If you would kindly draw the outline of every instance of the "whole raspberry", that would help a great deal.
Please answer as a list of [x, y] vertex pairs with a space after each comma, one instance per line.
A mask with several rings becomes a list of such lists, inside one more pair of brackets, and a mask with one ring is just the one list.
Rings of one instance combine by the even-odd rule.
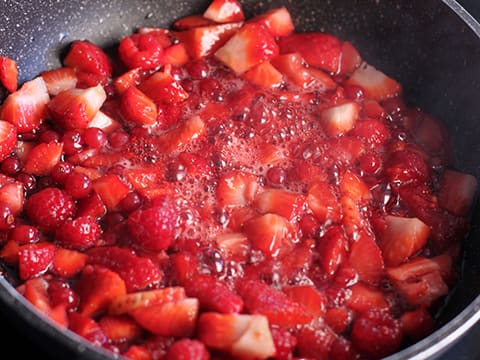
[[27, 201], [25, 207], [26, 213], [28, 217], [39, 229], [47, 231], [52, 231], [61, 225], [66, 221], [73, 216], [75, 209], [75, 204], [71, 197], [63, 191], [57, 188], [48, 187], [32, 195]]
[[85, 250], [96, 245], [101, 233], [101, 227], [95, 220], [95, 219], [89, 216], [83, 216], [71, 221], [67, 221], [57, 229], [55, 236], [55, 240], [63, 247], [76, 250]]
[[203, 343], [197, 340], [186, 339], [182, 339], [174, 343], [169, 349], [166, 355], [165, 360], [210, 360], [210, 355], [207, 349]]

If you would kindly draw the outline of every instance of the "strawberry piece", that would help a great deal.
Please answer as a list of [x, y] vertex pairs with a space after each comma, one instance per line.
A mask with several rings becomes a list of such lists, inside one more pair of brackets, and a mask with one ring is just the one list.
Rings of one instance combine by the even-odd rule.
[[292, 358], [292, 354], [297, 344], [297, 340], [295, 336], [290, 333], [287, 329], [276, 327], [271, 327], [270, 331], [272, 336], [275, 347], [275, 358], [281, 360], [287, 360]]
[[130, 214], [128, 218], [128, 229], [135, 245], [143, 249], [154, 251], [159, 251], [168, 249], [173, 242], [176, 236], [176, 230], [178, 215], [175, 205], [174, 200], [165, 196], [155, 199], [155, 205], [149, 208], [139, 209]]
[[12, 124], [6, 121], [0, 120], [0, 161], [2, 161], [8, 157], [14, 149], [16, 144], [17, 135], [17, 131], [16, 127]]
[[128, 186], [122, 181], [118, 175], [112, 174], [107, 174], [98, 179], [93, 182], [93, 188], [96, 193], [100, 196], [103, 202], [106, 206], [108, 210], [112, 210], [116, 208], [119, 203], [126, 197], [130, 190]]
[[354, 322], [351, 336], [352, 342], [357, 349], [368, 356], [376, 358], [380, 358], [393, 353], [399, 348], [402, 340], [402, 334], [399, 322], [390, 316], [387, 312], [378, 310], [370, 310], [359, 315]]
[[434, 154], [438, 154], [445, 157], [448, 157], [451, 150], [451, 145], [449, 137], [449, 131], [445, 124], [432, 116], [424, 113], [420, 110], [416, 109], [418, 111], [411, 111], [416, 117], [421, 119], [415, 121], [415, 127], [411, 131], [415, 141], [430, 153]]
[[262, 88], [276, 88], [281, 86], [283, 78], [282, 74], [268, 61], [266, 61], [249, 70], [243, 74], [243, 77], [253, 84], [258, 86]]
[[20, 244], [13, 240], [8, 240], [2, 247], [0, 251], [0, 258], [6, 263], [10, 265], [17, 265], [18, 263]]
[[14, 92], [17, 90], [18, 82], [18, 69], [16, 61], [4, 56], [0, 56], [0, 83], [10, 92]]
[[190, 58], [186, 47], [184, 43], [179, 43], [166, 48], [162, 56], [161, 62], [164, 64], [169, 64], [175, 66], [182, 66], [188, 63]]
[[161, 65], [161, 58], [164, 50], [161, 44], [156, 37], [148, 33], [143, 34], [133, 34], [127, 37], [123, 38], [120, 42], [118, 49], [119, 56], [122, 61], [129, 69], [138, 68], [145, 70], [153, 70]]
[[104, 217], [107, 212], [106, 206], [105, 205], [100, 197], [97, 193], [92, 193], [91, 195], [85, 198], [79, 200], [77, 204], [77, 208], [76, 217], [91, 217], [98, 220]]
[[368, 144], [372, 148], [376, 148], [380, 146], [385, 144], [390, 137], [389, 131], [385, 125], [381, 120], [373, 119], [367, 119], [360, 121], [356, 122], [354, 129], [353, 129], [351, 134], [361, 139], [364, 143]]
[[458, 216], [466, 216], [471, 208], [477, 190], [478, 184], [476, 178], [471, 175], [453, 170], [446, 170], [443, 174], [441, 179], [438, 198], [440, 206]]
[[387, 266], [396, 266], [402, 263], [425, 246], [430, 234], [430, 229], [427, 225], [417, 218], [407, 218], [388, 215], [385, 219], [385, 226], [380, 235], [381, 239], [380, 246]]
[[81, 252], [73, 250], [56, 247], [51, 270], [55, 275], [68, 279], [72, 278], [83, 269], [87, 261], [88, 256]]
[[303, 207], [306, 198], [303, 195], [279, 189], [265, 189], [258, 194], [255, 199], [254, 204], [257, 209], [260, 213], [273, 213], [284, 217], [290, 220], [298, 216]]
[[245, 25], [219, 49], [215, 53], [215, 57], [225, 64], [225, 65], [233, 70], [237, 75], [242, 74], [246, 71], [263, 62], [271, 59], [278, 55], [279, 50], [274, 38], [261, 24], [251, 24]]
[[72, 68], [68, 67], [62, 67], [40, 73], [42, 77], [44, 81], [50, 96], [55, 96], [64, 91], [72, 89], [76, 87], [78, 79], [76, 73]]
[[357, 120], [359, 116], [359, 105], [354, 102], [348, 102], [340, 105], [336, 105], [332, 107], [322, 110], [320, 117], [320, 121], [324, 130], [328, 136], [335, 137], [346, 133], [353, 129]]
[[120, 123], [100, 110], [99, 109], [91, 121], [87, 124], [87, 128], [96, 128], [101, 129], [104, 133], [109, 134], [113, 133], [116, 130], [120, 127]]
[[139, 89], [157, 104], [165, 103], [168, 104], [176, 104], [185, 101], [189, 95], [183, 88], [178, 81], [176, 81], [168, 72], [157, 72], [144, 81], [139, 85]]
[[62, 246], [69, 249], [83, 251], [96, 245], [100, 238], [102, 231], [100, 226], [93, 217], [78, 217], [72, 221], [68, 221], [61, 225], [56, 231], [55, 236], [55, 240]]
[[139, 84], [142, 77], [142, 68], [134, 68], [127, 71], [114, 79], [113, 82], [114, 87], [117, 94], [121, 95], [131, 86], [136, 86]]
[[117, 273], [101, 266], [95, 266], [87, 265], [82, 272], [79, 280], [75, 285], [75, 289], [80, 297], [79, 312], [81, 315], [90, 316], [97, 314], [101, 311], [107, 309], [111, 301], [117, 297], [126, 294], [126, 288], [125, 283]]
[[163, 49], [170, 47], [173, 43], [173, 39], [172, 39], [170, 31], [167, 29], [155, 27], [143, 27], [138, 29], [138, 34], [143, 35], [143, 34], [147, 34], [153, 36], [157, 41]]
[[25, 190], [23, 184], [17, 181], [12, 183], [6, 184], [0, 188], [0, 203], [9, 208], [14, 215], [20, 214], [23, 209], [24, 203], [25, 194]]
[[52, 264], [55, 250], [55, 246], [52, 244], [44, 242], [38, 242], [40, 243], [21, 245], [18, 251], [18, 265], [20, 278], [24, 280], [38, 276], [46, 272]]
[[415, 341], [422, 339], [429, 335], [433, 332], [435, 328], [435, 324], [433, 319], [428, 310], [424, 307], [421, 307], [415, 310], [409, 311], [402, 314], [400, 318], [401, 326], [403, 333], [411, 339]]
[[84, 89], [79, 89], [75, 88], [62, 92], [56, 96], [49, 102], [48, 107], [49, 113], [55, 123], [66, 130], [74, 130], [83, 129], [87, 127], [103, 104], [106, 98], [105, 89], [100, 85]]
[[118, 316], [104, 315], [98, 320], [98, 324], [102, 331], [104, 333], [108, 340], [114, 343], [121, 343], [130, 342], [135, 340], [139, 338], [142, 334], [142, 328], [131, 318], [127, 316]]
[[399, 150], [391, 154], [390, 157], [385, 165], [385, 169], [384, 171], [389, 181], [397, 185], [402, 186], [411, 183], [422, 183], [428, 179], [429, 175], [429, 170], [428, 166], [422, 157], [416, 152], [409, 150]]
[[290, 14], [286, 7], [279, 7], [281, 8], [272, 9], [249, 20], [249, 22], [259, 23], [266, 27], [274, 37], [286, 36], [291, 34], [294, 30], [294, 25]]
[[255, 314], [261, 314], [266, 316], [270, 324], [273, 324], [286, 327], [292, 327], [303, 324], [308, 324], [313, 318], [311, 315], [306, 313], [303, 306], [289, 299], [286, 295], [279, 291], [274, 289], [263, 282], [252, 280], [241, 280], [237, 285], [237, 289], [244, 302], [245, 309], [249, 312]]
[[259, 190], [260, 186], [255, 175], [249, 173], [236, 171], [237, 172], [231, 172], [224, 175], [219, 180], [216, 191], [216, 197], [218, 202], [221, 207], [234, 207], [247, 205], [253, 201], [256, 195]]
[[400, 95], [402, 90], [401, 86], [398, 82], [384, 74], [384, 73], [370, 65], [363, 63], [360, 67], [359, 66], [347, 81], [346, 84], [352, 86], [357, 86], [361, 87], [368, 98], [378, 101], [381, 101]]
[[295, 34], [279, 38], [280, 53], [285, 54], [299, 52], [308, 64], [312, 66], [318, 67], [331, 73], [338, 73], [340, 65], [341, 51], [341, 43], [337, 38], [329, 34], [317, 33], [306, 33], [302, 34]]
[[94, 345], [101, 346], [107, 342], [107, 338], [100, 327], [96, 321], [91, 318], [87, 316], [82, 315], [76, 312], [71, 312], [68, 314], [69, 324], [69, 329], [87, 340]]
[[324, 317], [326, 323], [329, 327], [331, 329], [337, 334], [341, 334], [345, 332], [349, 327], [353, 319], [352, 312], [348, 308], [344, 307], [335, 307], [328, 309]]
[[450, 277], [452, 269], [452, 256], [444, 252], [444, 254], [432, 258], [418, 257], [408, 262], [398, 266], [387, 269], [387, 273], [393, 281], [404, 281], [421, 276], [430, 272], [438, 272], [446, 279]]
[[121, 355], [124, 357], [131, 360], [154, 360], [151, 351], [147, 349], [144, 345], [132, 345]]
[[342, 45], [340, 65], [339, 74], [344, 75], [351, 75], [362, 63], [362, 58], [357, 50], [350, 42], [346, 41]]
[[382, 253], [380, 249], [372, 236], [363, 231], [359, 233], [359, 238], [351, 246], [349, 258], [349, 265], [356, 270], [360, 279], [365, 282], [372, 285], [378, 285], [383, 276], [384, 264], [384, 260], [382, 257]]
[[176, 20], [173, 24], [173, 28], [179, 30], [187, 30], [198, 27], [204, 27], [215, 24], [215, 22], [202, 16], [203, 15], [189, 15]]
[[198, 324], [198, 339], [207, 346], [218, 350], [225, 351], [236, 357], [245, 358], [266, 359], [272, 357], [275, 353], [275, 347], [269, 327], [267, 317], [260, 315], [228, 314], [208, 313], [201, 313]]
[[238, 313], [242, 311], [243, 307], [243, 302], [241, 298], [229, 289], [225, 283], [209, 275], [198, 275], [188, 279], [185, 283], [185, 290], [188, 296], [198, 298], [202, 310], [213, 311], [221, 313]]
[[177, 301], [164, 304], [152, 305], [135, 309], [130, 314], [142, 327], [154, 334], [164, 336], [187, 337], [192, 335], [196, 324], [199, 308], [199, 303], [197, 299], [193, 298], [188, 298]]
[[377, 289], [373, 288], [367, 286], [362, 283], [358, 283], [350, 287], [351, 294], [346, 301], [346, 306], [351, 309], [359, 313], [367, 311], [371, 309], [388, 309], [388, 304], [383, 293]]
[[333, 342], [330, 349], [329, 356], [334, 359], [354, 360], [359, 358], [359, 355], [350, 341], [342, 337], [339, 337]]
[[268, 213], [249, 220], [244, 224], [244, 231], [251, 243], [253, 248], [260, 250], [265, 255], [268, 257], [278, 257], [286, 254], [293, 248], [294, 230], [290, 222], [284, 217], [272, 213]]
[[152, 285], [156, 284], [161, 281], [162, 275], [158, 268], [150, 259], [137, 256], [133, 251], [116, 247], [96, 247], [91, 249], [87, 252], [88, 256], [88, 263], [95, 265], [100, 265], [108, 268], [118, 273], [125, 282], [128, 292], [137, 291]]
[[320, 263], [327, 276], [332, 277], [346, 258], [346, 239], [342, 229], [338, 226], [333, 226], [318, 240], [317, 244], [318, 252], [320, 255]]
[[297, 334], [297, 349], [298, 355], [302, 358], [324, 359], [328, 359], [328, 355], [335, 338], [331, 330], [326, 327], [313, 328], [307, 327], [303, 327]]
[[338, 199], [332, 187], [328, 183], [319, 181], [313, 183], [309, 188], [306, 200], [308, 206], [312, 211], [320, 223], [327, 222], [338, 223], [341, 219], [341, 210]]
[[215, 52], [231, 38], [243, 24], [241, 21], [232, 23], [217, 25], [195, 27], [185, 31], [178, 32], [174, 35], [179, 39], [180, 42], [184, 44], [190, 57], [195, 60], [204, 58]]
[[138, 89], [134, 86], [130, 86], [122, 95], [120, 106], [120, 110], [127, 121], [131, 121], [137, 124], [144, 125], [151, 125], [155, 124], [157, 116], [157, 108], [154, 102]]
[[158, 145], [161, 150], [166, 153], [169, 153], [180, 150], [185, 150], [186, 147], [204, 136], [206, 132], [206, 126], [202, 119], [198, 116], [193, 116], [175, 128], [169, 130], [158, 137]]
[[310, 314], [315, 317], [323, 317], [325, 313], [326, 309], [326, 299], [324, 295], [314, 287], [309, 285], [298, 285], [294, 286], [290, 286], [282, 290], [289, 298], [305, 307], [306, 311]]
[[210, 360], [210, 355], [205, 345], [201, 342], [197, 340], [182, 339], [175, 342], [169, 349], [165, 357], [166, 360], [175, 360], [179, 359], [186, 360]]
[[241, 5], [238, 1], [234, 0], [213, 0], [206, 10], [203, 14], [204, 18], [211, 20], [217, 23], [226, 23], [240, 21], [244, 20], [244, 16], [243, 11]]
[[108, 57], [102, 49], [96, 45], [88, 41], [74, 41], [71, 45], [69, 50], [64, 60], [64, 65], [74, 69], [78, 73], [83, 72], [98, 75], [102, 82], [111, 76], [112, 72], [112, 66]]
[[41, 77], [38, 77], [33, 80], [24, 83], [21, 88], [8, 96], [3, 103], [0, 112], [0, 119], [7, 121], [16, 126], [18, 133], [25, 133], [37, 129], [47, 116], [47, 104], [50, 100], [45, 83]]
[[45, 176], [51, 173], [56, 164], [60, 161], [63, 151], [63, 143], [61, 142], [52, 141], [48, 143], [41, 143], [32, 148], [26, 161], [24, 165], [24, 171], [27, 173], [38, 176]]
[[48, 187], [30, 196], [27, 200], [25, 206], [25, 210], [28, 217], [39, 229], [49, 231], [54, 230], [70, 218], [72, 217], [75, 209], [75, 205], [71, 197], [63, 191], [57, 188]]
[[114, 315], [119, 315], [129, 313], [139, 308], [168, 303], [169, 302], [174, 302], [185, 299], [186, 297], [185, 291], [183, 287], [166, 287], [166, 288], [143, 291], [132, 293], [117, 297], [113, 299], [108, 309], [109, 314]]
[[198, 260], [196, 256], [191, 253], [183, 251], [181, 251], [170, 255], [170, 258], [172, 266], [172, 278], [176, 280], [179, 284], [183, 284], [197, 273], [198, 264]]

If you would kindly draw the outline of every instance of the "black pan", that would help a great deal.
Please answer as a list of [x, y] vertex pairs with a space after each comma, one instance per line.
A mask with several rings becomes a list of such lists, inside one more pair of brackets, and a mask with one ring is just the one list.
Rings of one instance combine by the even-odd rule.
[[[286, 5], [292, 13], [298, 30], [326, 31], [353, 42], [366, 60], [401, 82], [411, 105], [419, 105], [446, 122], [454, 139], [456, 149], [455, 164], [458, 169], [480, 177], [480, 100], [480, 26], [453, 0], [262, 0], [247, 0], [242, 2], [249, 17], [268, 8]], [[18, 60], [20, 71], [20, 81], [31, 79], [42, 71], [59, 65], [59, 58], [69, 43], [76, 39], [88, 39], [106, 48], [112, 47], [123, 36], [142, 26], [169, 26], [175, 18], [201, 12], [206, 8], [208, 1], [186, 0], [165, 1], [157, 0], [95, 0], [73, 1], [41, 0], [33, 1], [5, 0], [0, 3], [0, 53]], [[464, 244], [463, 275], [438, 317], [440, 329], [424, 340], [390, 357], [391, 360], [435, 358], [439, 356], [462, 336], [480, 317], [480, 232], [477, 226], [480, 222], [480, 211], [474, 213], [475, 226]], [[112, 359], [105, 351], [98, 350], [68, 331], [62, 332], [42, 319], [22, 297], [0, 275], [0, 309], [28, 335], [30, 341], [34, 341], [56, 358], [81, 359]]]

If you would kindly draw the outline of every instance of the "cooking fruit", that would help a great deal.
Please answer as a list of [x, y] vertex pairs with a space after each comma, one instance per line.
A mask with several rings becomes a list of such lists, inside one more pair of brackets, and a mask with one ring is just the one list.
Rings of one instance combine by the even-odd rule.
[[16, 278], [15, 286], [42, 314], [95, 344], [131, 359], [376, 359], [394, 353], [404, 344], [421, 339], [433, 331], [435, 314], [458, 277], [459, 244], [469, 229], [469, 215], [477, 188], [477, 179], [454, 168], [444, 145], [448, 134], [441, 122], [419, 109], [410, 109], [403, 103], [401, 84], [364, 60], [354, 44], [325, 33], [297, 33], [286, 6], [247, 19], [238, 0], [214, 0], [203, 13], [176, 20], [172, 29], [144, 28], [119, 40], [116, 57], [86, 39], [72, 42], [60, 68], [47, 70], [18, 87], [15, 61], [0, 56], [0, 82], [9, 92], [0, 109], [0, 260]]

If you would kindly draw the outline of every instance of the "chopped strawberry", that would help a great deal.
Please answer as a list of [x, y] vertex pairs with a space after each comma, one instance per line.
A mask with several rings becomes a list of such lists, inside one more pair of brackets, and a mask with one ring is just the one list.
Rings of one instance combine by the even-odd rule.
[[107, 115], [99, 109], [91, 121], [87, 124], [87, 128], [96, 128], [100, 129], [106, 133], [107, 134], [109, 134], [113, 132], [119, 128], [120, 126], [119, 122], [115, 120], [111, 117]]
[[71, 312], [68, 314], [69, 324], [69, 329], [79, 335], [86, 339], [94, 345], [101, 346], [107, 342], [107, 338], [100, 327], [97, 322], [88, 316], [82, 315], [76, 312]]
[[243, 77], [253, 84], [254, 84], [262, 88], [276, 88], [281, 86], [283, 78], [282, 74], [267, 60], [244, 73]]
[[97, 314], [101, 311], [107, 309], [111, 301], [117, 297], [126, 294], [126, 288], [125, 283], [117, 273], [101, 266], [95, 266], [87, 265], [82, 272], [79, 280], [75, 285], [75, 289], [80, 297], [79, 314], [86, 316], [91, 316]]
[[75, 72], [72, 68], [68, 67], [63, 67], [43, 72], [41, 75], [46, 85], [48, 92], [50, 96], [55, 96], [64, 91], [69, 90], [75, 88], [78, 80]]
[[274, 37], [281, 36], [286, 36], [291, 34], [294, 30], [294, 25], [290, 13], [286, 7], [282, 7], [269, 10], [264, 13], [253, 18], [248, 22], [253, 22], [261, 24], [267, 28]]
[[438, 198], [440, 206], [458, 216], [466, 216], [471, 208], [473, 203], [478, 186], [478, 183], [475, 177], [471, 175], [457, 171], [451, 170], [446, 170], [443, 174], [441, 179]]
[[450, 157], [451, 145], [448, 128], [439, 120], [430, 115], [418, 109], [416, 109], [408, 113], [412, 114], [413, 112], [415, 118], [414, 127], [410, 130], [416, 142], [429, 152], [433, 154], [437, 154], [444, 157]]
[[367, 119], [360, 121], [356, 122], [354, 129], [352, 130], [352, 134], [357, 137], [361, 139], [364, 143], [368, 144], [371, 148], [375, 148], [382, 145], [386, 143], [390, 136], [389, 131], [385, 124], [381, 120], [375, 119]]
[[134, 68], [125, 72], [113, 80], [113, 84], [116, 92], [121, 95], [131, 86], [135, 85], [136, 87], [140, 83], [142, 76], [142, 68]]
[[279, 189], [265, 189], [258, 194], [255, 199], [254, 204], [257, 210], [261, 213], [273, 213], [284, 217], [291, 220], [297, 217], [302, 209], [305, 201], [305, 199], [303, 195]]
[[48, 105], [48, 109], [53, 121], [61, 127], [67, 130], [85, 129], [92, 120], [106, 99], [106, 95], [105, 91], [101, 85], [97, 85], [86, 89], [70, 89], [62, 92], [53, 98]]
[[331, 330], [325, 326], [316, 328], [304, 327], [299, 330], [297, 334], [297, 349], [298, 355], [302, 358], [324, 359], [328, 359], [328, 355], [331, 347], [335, 339], [334, 335]]
[[363, 63], [360, 67], [359, 66], [347, 81], [347, 85], [353, 85], [361, 87], [367, 97], [377, 101], [382, 101], [392, 97], [398, 96], [402, 90], [401, 85], [396, 81], [370, 65]]
[[155, 38], [162, 48], [166, 48], [172, 46], [173, 42], [173, 40], [171, 36], [170, 30], [164, 28], [156, 27], [143, 27], [138, 29], [138, 34], [143, 35], [143, 34], [147, 34], [152, 36]]
[[427, 225], [417, 218], [407, 218], [388, 215], [385, 219], [385, 226], [382, 230], [380, 236], [381, 239], [380, 244], [385, 262], [387, 266], [396, 266], [404, 262], [418, 251], [424, 247], [430, 235], [430, 229]]
[[276, 214], [268, 213], [248, 220], [244, 225], [244, 231], [251, 243], [253, 248], [260, 250], [266, 257], [276, 257], [285, 255], [292, 249], [294, 238], [294, 231], [292, 226], [288, 219]]
[[191, 335], [195, 329], [199, 308], [199, 303], [197, 299], [193, 298], [187, 298], [173, 302], [169, 302], [164, 304], [152, 305], [135, 309], [130, 314], [141, 326], [154, 334], [164, 336], [187, 337]]
[[214, 53], [217, 58], [237, 74], [242, 74], [246, 71], [263, 62], [271, 59], [278, 55], [278, 47], [273, 37], [266, 28], [259, 24], [252, 23], [245, 25], [219, 49]]
[[342, 230], [339, 226], [333, 226], [320, 238], [318, 239], [317, 244], [318, 252], [320, 256], [319, 260], [327, 276], [332, 277], [336, 272], [341, 264], [345, 261], [346, 255], [346, 248], [347, 244], [345, 236]]
[[169, 348], [164, 360], [210, 360], [210, 355], [205, 345], [201, 342], [197, 340], [186, 339], [182, 339], [177, 341]]
[[56, 230], [55, 237], [55, 241], [64, 247], [69, 249], [83, 251], [96, 245], [100, 238], [102, 231], [100, 226], [94, 218], [86, 216], [88, 217], [78, 217], [72, 221], [68, 221], [63, 224]]
[[203, 15], [189, 15], [176, 20], [173, 24], [173, 28], [179, 30], [187, 30], [198, 27], [204, 27], [215, 24], [215, 22], [202, 16]]
[[411, 150], [406, 149], [393, 152], [385, 165], [385, 173], [389, 181], [401, 186], [411, 183], [420, 183], [425, 181], [429, 175], [429, 169], [424, 159], [417, 153]]
[[164, 51], [162, 46], [155, 36], [146, 32], [145, 34], [134, 34], [124, 38], [120, 42], [118, 49], [119, 55], [121, 60], [129, 69], [138, 68], [145, 70], [151, 70], [161, 66], [161, 58]]
[[89, 196], [79, 200], [77, 204], [77, 208], [76, 217], [83, 217], [88, 216], [98, 220], [104, 217], [107, 211], [106, 207], [101, 198], [97, 193], [93, 193], [89, 195]]
[[88, 257], [88, 263], [96, 265], [104, 266], [118, 273], [125, 282], [128, 292], [137, 291], [158, 283], [162, 279], [162, 274], [156, 265], [150, 259], [137, 256], [133, 251], [116, 247], [98, 247], [90, 249], [87, 253]]
[[178, 32], [175, 35], [186, 47], [188, 53], [192, 59], [202, 59], [213, 53], [228, 41], [237, 31], [242, 26], [243, 22], [235, 22], [226, 24], [206, 26], [195, 27], [184, 31]]
[[113, 70], [109, 58], [101, 48], [94, 44], [88, 41], [74, 41], [71, 45], [69, 50], [64, 60], [64, 65], [74, 69], [77, 73], [82, 72], [97, 75], [103, 80], [105, 80], [111, 76]]
[[22, 245], [18, 251], [18, 265], [20, 278], [24, 280], [38, 276], [46, 272], [52, 264], [56, 247], [53, 244], [45, 242], [40, 242], [38, 243]]
[[270, 324], [273, 324], [286, 327], [292, 327], [299, 325], [308, 324], [313, 319], [312, 315], [306, 313], [304, 308], [301, 304], [289, 299], [286, 295], [263, 282], [254, 280], [243, 280], [238, 282], [237, 289], [239, 294], [244, 301], [245, 309], [249, 312], [255, 314], [261, 314], [266, 316]]
[[166, 48], [162, 56], [161, 62], [164, 64], [169, 64], [175, 66], [182, 66], [189, 62], [189, 55], [186, 47], [184, 43], [179, 43]]
[[295, 34], [279, 38], [280, 53], [285, 54], [299, 52], [308, 64], [312, 66], [318, 67], [331, 73], [338, 73], [340, 65], [341, 55], [341, 43], [337, 38], [329, 34], [317, 33], [305, 33], [301, 34]]
[[375, 240], [371, 235], [364, 231], [359, 233], [359, 237], [351, 246], [349, 258], [349, 263], [358, 273], [360, 280], [372, 285], [378, 285], [383, 276], [384, 271], [384, 260], [382, 257], [382, 253]]
[[257, 181], [257, 177], [252, 174], [244, 172], [231, 172], [226, 174], [219, 180], [216, 191], [216, 198], [221, 207], [242, 206], [247, 205], [253, 201], [261, 185]]
[[8, 240], [2, 247], [0, 251], [0, 258], [6, 263], [10, 265], [16, 265], [18, 264], [19, 252], [20, 247], [19, 243], [13, 240]]
[[421, 276], [430, 272], [439, 272], [443, 278], [447, 279], [451, 276], [452, 268], [452, 256], [445, 252], [444, 254], [433, 257], [434, 258], [417, 257], [408, 262], [396, 267], [388, 268], [387, 273], [392, 280], [397, 281], [404, 281]]
[[140, 90], [157, 104], [164, 103], [170, 104], [173, 103], [179, 103], [187, 99], [189, 95], [183, 88], [178, 81], [175, 80], [171, 75], [166, 72], [162, 72], [158, 71], [139, 85]]
[[209, 347], [219, 350], [227, 352], [236, 357], [244, 358], [267, 359], [271, 357], [275, 354], [275, 347], [269, 327], [267, 317], [260, 315], [232, 314], [207, 313], [201, 313], [198, 325], [198, 336], [199, 340]]
[[120, 202], [122, 200], [126, 197], [130, 190], [128, 186], [122, 181], [118, 175], [112, 174], [107, 174], [98, 179], [93, 182], [93, 186], [94, 190], [101, 198], [103, 202], [109, 210], [115, 209]]
[[332, 344], [330, 349], [329, 356], [333, 359], [354, 360], [359, 358], [359, 355], [350, 341], [342, 337], [338, 337]]
[[113, 299], [108, 309], [109, 314], [114, 315], [119, 315], [129, 313], [139, 308], [146, 307], [153, 305], [164, 304], [170, 302], [175, 302], [186, 298], [184, 287], [167, 287], [165, 288], [142, 291], [126, 294], [122, 296], [119, 296]]
[[16, 182], [6, 184], [0, 188], [0, 204], [4, 204], [6, 206], [11, 210], [14, 215], [18, 215], [23, 210], [25, 195], [24, 187], [22, 183], [15, 181]]
[[225, 283], [209, 275], [198, 275], [188, 279], [185, 283], [185, 290], [188, 296], [198, 298], [202, 310], [213, 311], [221, 313], [239, 313], [243, 308], [243, 302], [241, 298], [229, 289]]
[[18, 81], [18, 70], [16, 61], [4, 56], [0, 56], [0, 83], [11, 93], [17, 91]]
[[73, 290], [67, 280], [55, 279], [49, 279], [49, 283], [47, 291], [51, 306], [54, 307], [58, 307], [62, 306], [67, 310], [76, 310], [78, 306], [79, 302], [79, 297]]
[[313, 183], [309, 188], [306, 200], [309, 208], [320, 222], [325, 222], [329, 221], [333, 223], [338, 223], [341, 219], [341, 210], [338, 199], [332, 186], [325, 182], [318, 181]]
[[328, 309], [324, 317], [326, 323], [329, 327], [331, 329], [337, 334], [341, 334], [345, 332], [349, 327], [353, 319], [352, 311], [347, 308], [342, 306], [343, 307], [335, 307]]
[[236, 0], [213, 0], [206, 10], [203, 14], [203, 18], [209, 19], [217, 23], [226, 23], [240, 21], [244, 19], [243, 11], [240, 3]]
[[52, 141], [48, 143], [41, 143], [32, 148], [26, 161], [24, 165], [24, 171], [33, 175], [40, 176], [45, 176], [51, 173], [52, 170], [55, 166], [60, 160], [63, 153], [63, 143], [61, 142]]
[[403, 333], [411, 339], [415, 341], [422, 339], [429, 335], [433, 332], [435, 328], [435, 324], [433, 319], [428, 310], [424, 307], [417, 308], [419, 309], [406, 312], [402, 314], [400, 318], [401, 326]]
[[328, 136], [332, 136], [333, 137], [337, 136], [342, 135], [353, 129], [357, 120], [359, 116], [359, 107], [357, 103], [353, 102], [349, 102], [338, 105], [322, 110], [320, 117], [320, 121], [324, 130]]
[[157, 108], [154, 102], [140, 90], [134, 86], [130, 86], [123, 94], [121, 99], [120, 108], [121, 111], [126, 120], [142, 125], [152, 125], [156, 123], [157, 113]]
[[41, 77], [38, 77], [33, 80], [24, 83], [21, 88], [8, 96], [3, 103], [0, 112], [0, 119], [7, 121], [16, 126], [18, 133], [25, 133], [37, 129], [47, 116], [47, 104], [50, 100], [45, 83]]
[[293, 352], [297, 344], [297, 339], [289, 330], [278, 327], [271, 327], [270, 330], [275, 346], [275, 358], [279, 360], [286, 360], [291, 359]]
[[359, 313], [367, 311], [371, 309], [388, 309], [388, 304], [383, 293], [377, 289], [373, 288], [367, 286], [362, 283], [358, 283], [350, 287], [351, 293], [350, 297], [346, 301], [346, 306], [351, 309]]
[[342, 44], [342, 47], [340, 65], [339, 73], [343, 75], [350, 75], [360, 66], [362, 62], [362, 58], [357, 50], [350, 42], [347, 41]]
[[142, 329], [131, 317], [125, 316], [120, 316], [104, 315], [98, 320], [98, 324], [105, 335], [111, 342], [115, 343], [119, 343], [130, 342], [135, 340], [139, 338], [142, 334]]
[[175, 206], [174, 199], [165, 196], [155, 199], [155, 203], [152, 207], [139, 209], [132, 213], [128, 218], [128, 229], [133, 241], [135, 245], [143, 249], [154, 251], [159, 251], [168, 249], [173, 242], [176, 236], [176, 228], [179, 214]]
[[359, 315], [354, 322], [352, 330], [352, 342], [358, 350], [368, 356], [379, 358], [394, 353], [400, 345], [402, 340], [402, 332], [398, 321], [390, 316], [386, 311], [376, 310], [370, 310]]
[[360, 202], [370, 200], [372, 196], [368, 187], [362, 179], [358, 175], [348, 169], [343, 175], [341, 180], [340, 187], [341, 192], [345, 195], [357, 202]]
[[326, 309], [326, 299], [324, 295], [318, 290], [314, 286], [308, 285], [295, 285], [283, 289], [283, 291], [289, 298], [298, 303], [304, 306], [306, 311], [310, 314], [316, 317], [323, 317], [325, 313]]
[[250, 246], [248, 239], [243, 233], [235, 232], [233, 233], [226, 233], [217, 235], [216, 239], [216, 243], [219, 248], [226, 254], [227, 258], [239, 260], [246, 259]]
[[17, 130], [15, 126], [9, 122], [0, 120], [0, 161], [2, 161], [8, 157], [14, 149], [16, 144], [17, 136]]
[[121, 355], [124, 357], [131, 360], [154, 360], [151, 351], [146, 348], [146, 346], [142, 345], [132, 345]]
[[186, 147], [204, 136], [206, 132], [206, 125], [199, 116], [193, 116], [175, 128], [169, 130], [158, 137], [158, 144], [160, 149], [166, 153], [169, 153], [180, 150], [184, 150]]
[[63, 278], [70, 279], [72, 278], [83, 269], [87, 261], [88, 256], [81, 252], [73, 250], [67, 249], [62, 248], [57, 246], [54, 254], [52, 266], [51, 270], [54, 274]]

